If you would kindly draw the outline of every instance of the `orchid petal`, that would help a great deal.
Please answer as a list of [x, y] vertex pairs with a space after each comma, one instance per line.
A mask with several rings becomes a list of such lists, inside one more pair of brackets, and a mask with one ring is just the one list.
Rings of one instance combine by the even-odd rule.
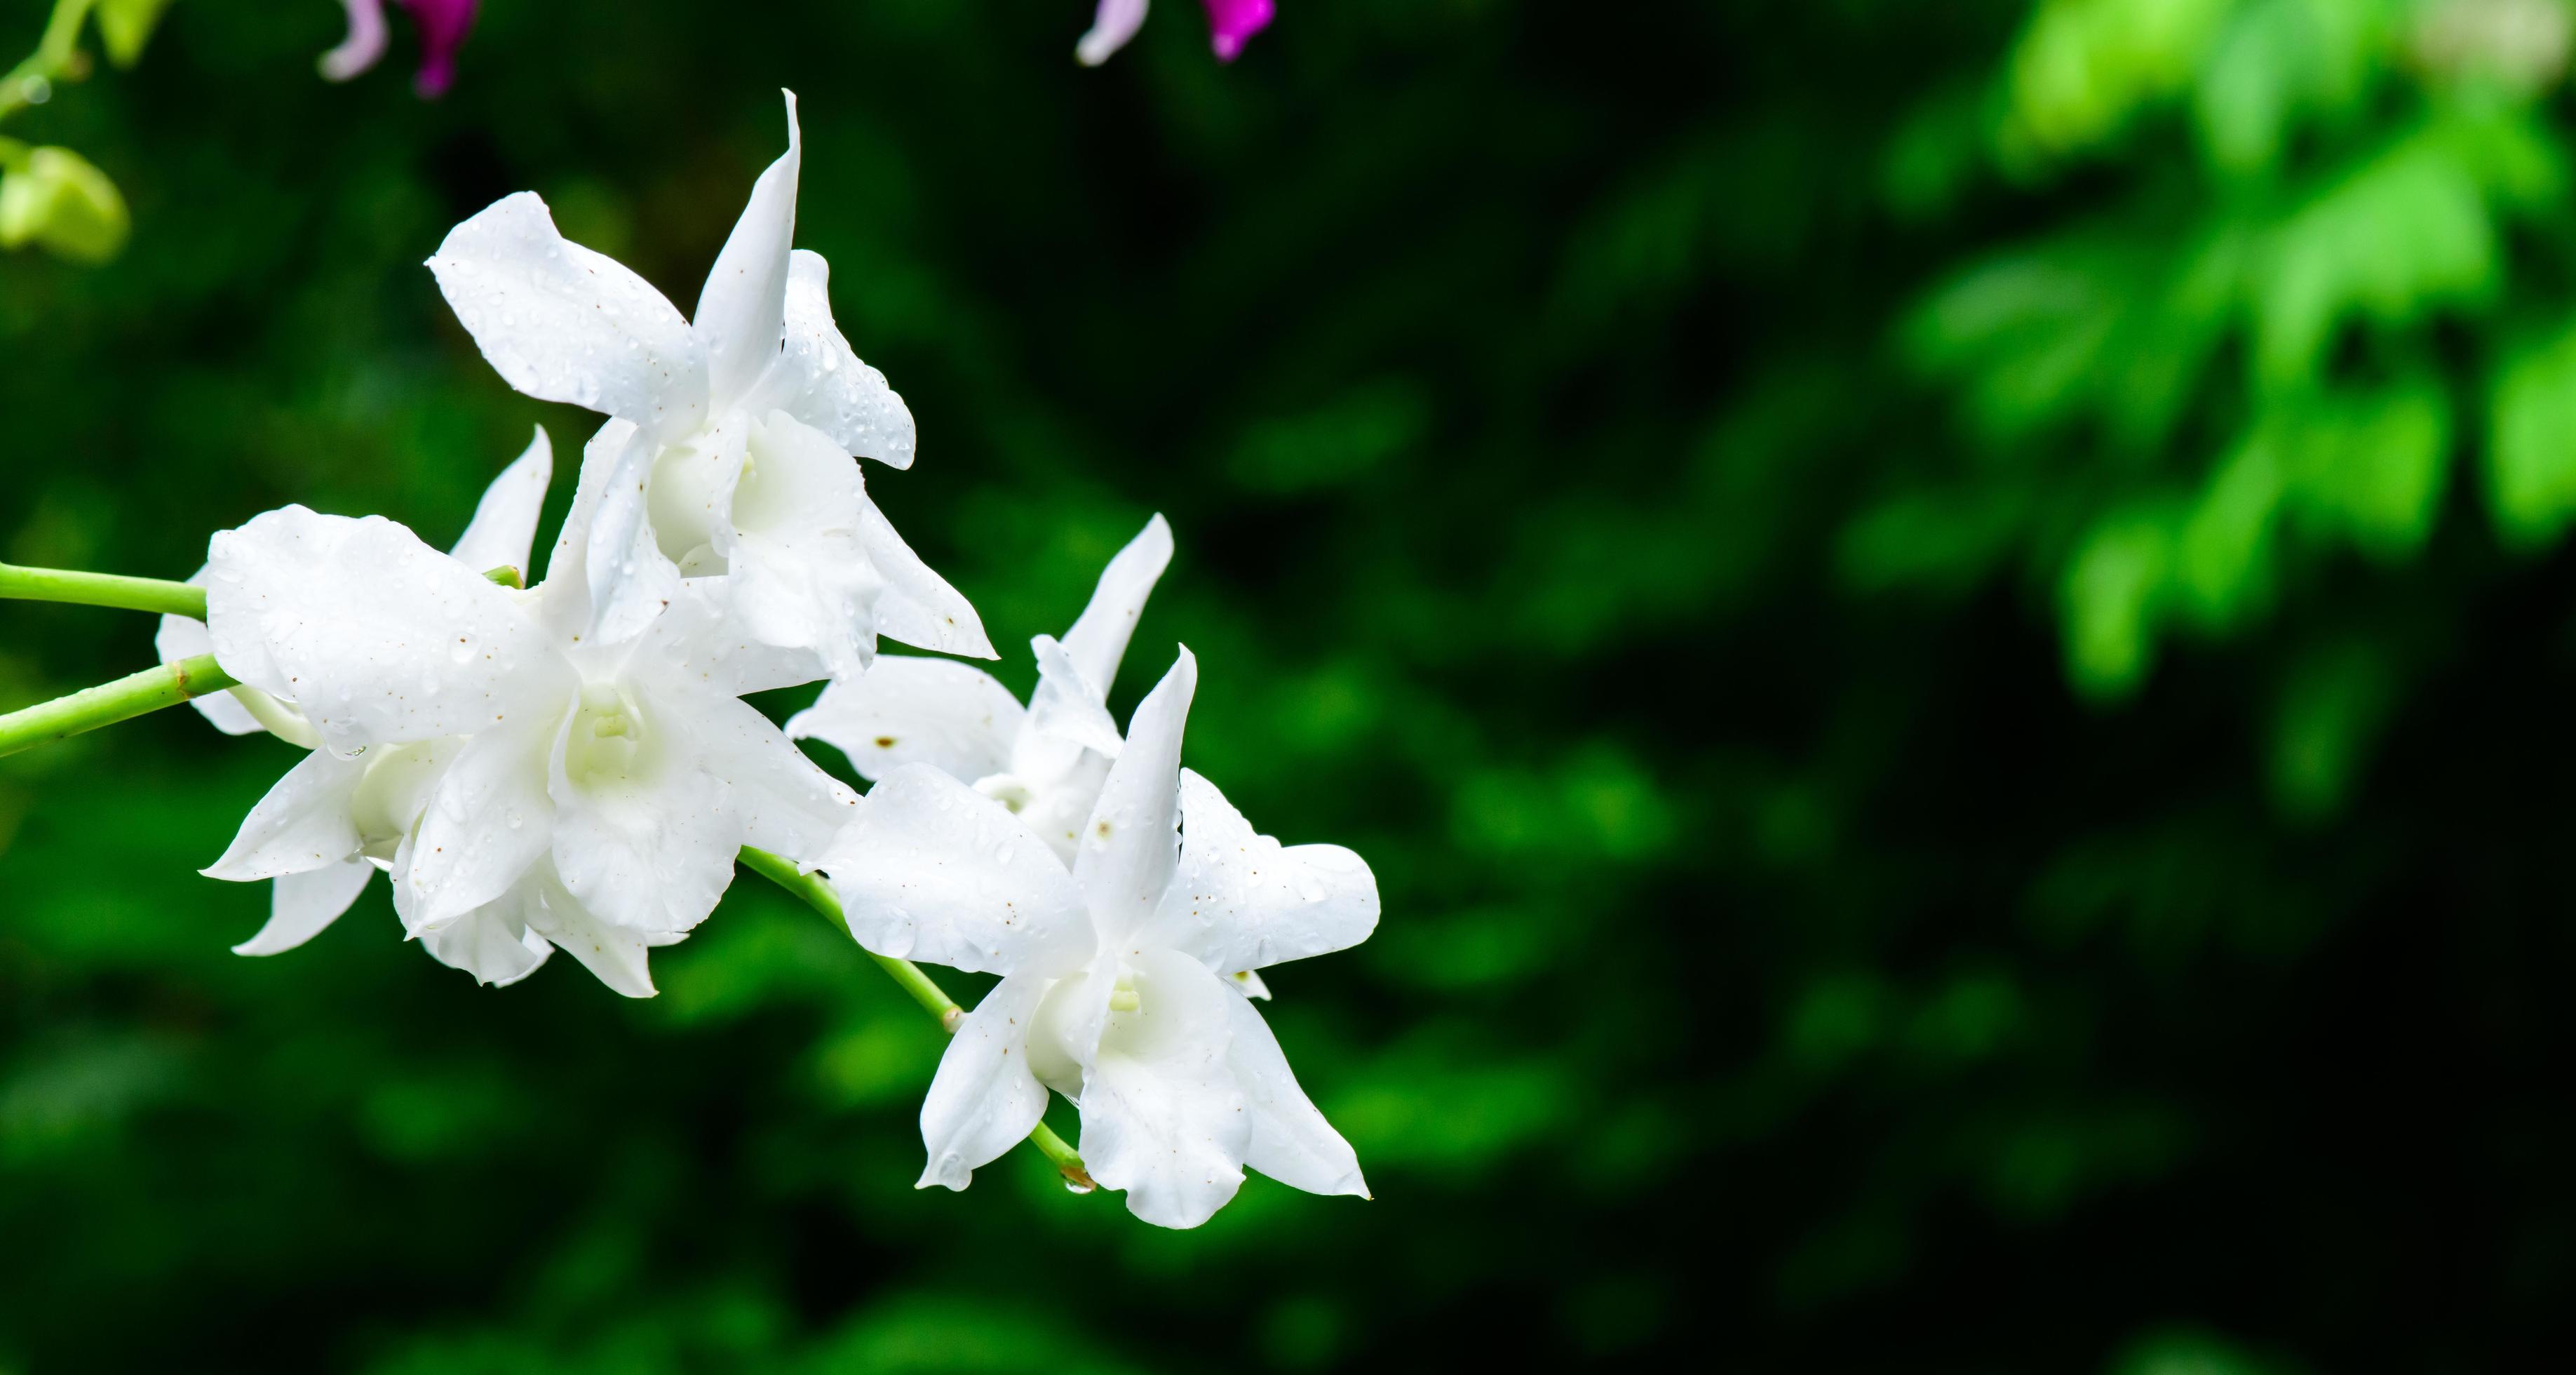
[[1220, 61], [1230, 62], [1239, 56], [1247, 41], [1270, 24], [1274, 16], [1274, 0], [1203, 0], [1209, 23], [1212, 49]]
[[381, 58], [388, 44], [388, 27], [382, 8], [382, 0], [343, 0], [347, 16], [348, 33], [341, 43], [324, 54], [319, 61], [320, 70], [325, 79], [336, 82], [347, 81], [368, 70]]
[[761, 174], [736, 225], [706, 279], [694, 317], [693, 330], [708, 358], [710, 394], [719, 410], [744, 395], [756, 378], [780, 356], [801, 157], [795, 94], [784, 91], [789, 139], [788, 150]]
[[730, 506], [717, 538], [734, 592], [734, 613], [751, 637], [768, 644], [813, 651], [830, 677], [853, 678], [863, 672], [875, 651], [874, 609], [884, 585], [857, 538], [864, 499], [855, 462], [828, 436], [778, 411], [751, 426], [748, 460], [730, 494]]
[[529, 571], [535, 535], [552, 470], [552, 450], [546, 431], [539, 425], [528, 448], [487, 487], [465, 531], [452, 551], [452, 556], [466, 567], [487, 573], [502, 566], [519, 571], [524, 582]]
[[1028, 727], [1043, 736], [1072, 743], [1114, 759], [1124, 747], [1096, 680], [1087, 680], [1065, 649], [1052, 636], [1040, 635], [1032, 639], [1032, 649], [1040, 669], [1040, 680], [1029, 702]]
[[1126, 1191], [1130, 1213], [1159, 1227], [1188, 1228], [1202, 1224], [1236, 1194], [1254, 1127], [1230, 1060], [1231, 1008], [1244, 1005], [1203, 968], [1174, 952], [1147, 950], [1128, 962], [1138, 999], [1133, 1010], [1113, 1012], [1081, 1091], [1081, 1151], [1087, 1170], [1103, 1186]]
[[377, 868], [361, 857], [303, 872], [281, 875], [272, 882], [271, 917], [250, 939], [231, 947], [233, 953], [245, 956], [269, 956], [299, 947], [337, 920], [356, 900]]
[[792, 744], [787, 736], [756, 709], [738, 699], [705, 692], [692, 712], [706, 773], [723, 784], [733, 808], [740, 816], [744, 843], [778, 853], [802, 865], [816, 864], [838, 832], [853, 820], [860, 806], [860, 796], [834, 779]]
[[664, 942], [603, 920], [585, 908], [562, 884], [547, 883], [542, 889], [542, 900], [526, 909], [529, 925], [553, 945], [572, 955], [612, 990], [624, 996], [638, 998], [655, 996], [647, 962], [650, 947]]
[[998, 1158], [1031, 1133], [1042, 1118], [1048, 1094], [1031, 1069], [1026, 1042], [1050, 980], [1038, 974], [1006, 976], [960, 1023], [943, 1054], [924, 1101], [920, 1120], [928, 1163], [916, 1187], [967, 1188], [974, 1170]]
[[854, 535], [866, 500], [858, 467], [831, 436], [777, 409], [751, 423], [746, 444], [748, 459], [728, 491], [723, 523], [738, 537], [763, 536], [788, 544], [830, 534]]
[[924, 764], [899, 767], [876, 786], [819, 863], [842, 901], [848, 925], [861, 946], [883, 956], [926, 960], [974, 973], [1061, 972], [1077, 962], [1090, 943], [1079, 891], [1061, 865], [1001, 805]]
[[703, 417], [708, 395], [707, 362], [679, 312], [644, 280], [612, 259], [563, 239], [538, 195], [522, 191], [502, 199], [451, 230], [429, 265], [454, 312], [494, 367], [513, 388], [538, 399], [565, 402], [624, 418], [658, 434], [684, 432]]
[[[1027, 1048], [1032, 1070], [1046, 1086], [1079, 1104], [1089, 1066], [1094, 1063], [1111, 1015], [1111, 1003], [1120, 991], [1113, 958], [1055, 980], [1040, 1004]], [[1111, 973], [1101, 973], [1100, 964], [1110, 966]]]
[[[168, 664], [213, 652], [213, 641], [203, 621], [188, 617], [166, 614], [160, 618], [154, 641], [157, 662]], [[189, 705], [222, 733], [234, 736], [254, 734], [267, 729], [249, 707], [234, 694], [257, 690], [234, 688], [189, 699]], [[186, 582], [192, 586], [204, 586], [207, 570], [202, 568]]]
[[557, 719], [544, 713], [533, 713], [468, 738], [429, 794], [402, 881], [410, 890], [415, 906], [406, 916], [415, 934], [435, 929], [498, 900], [521, 883], [531, 866], [547, 853], [555, 806], [548, 794], [548, 749], [557, 731]]
[[683, 579], [665, 611], [653, 620], [634, 655], [639, 664], [648, 652], [668, 678], [736, 696], [805, 684], [825, 675], [816, 656], [807, 650], [783, 648], [749, 635], [733, 613], [739, 599], [728, 578]]
[[798, 249], [791, 254], [785, 306], [785, 348], [777, 364], [774, 404], [832, 438], [846, 453], [882, 462], [896, 469], [909, 468], [917, 450], [916, 426], [908, 409], [877, 369], [862, 363], [836, 325], [828, 299], [828, 266], [820, 254]]
[[1005, 769], [1025, 711], [1006, 687], [979, 669], [954, 661], [890, 655], [878, 657], [861, 678], [829, 682], [813, 706], [788, 718], [785, 733], [792, 739], [817, 738], [841, 750], [861, 777], [874, 781], [907, 764], [922, 763], [967, 783]]
[[1079, 61], [1088, 66], [1099, 65], [1125, 45], [1141, 27], [1148, 10], [1148, 0], [1100, 0], [1092, 28], [1078, 41], [1076, 53]]
[[602, 748], [598, 722], [585, 710], [566, 716], [553, 746], [550, 791], [557, 806], [551, 850], [563, 886], [588, 915], [608, 925], [647, 935], [681, 935], [705, 919], [730, 883], [744, 831], [742, 819], [721, 784], [702, 773], [684, 704], [659, 698], [635, 701], [627, 735]]
[[972, 605], [918, 557], [872, 502], [863, 502], [860, 514], [860, 540], [872, 565], [886, 583], [875, 608], [878, 634], [907, 644], [963, 657], [998, 658]]
[[[373, 858], [385, 843], [416, 838], [417, 825], [446, 770], [455, 761], [467, 740], [461, 736], [443, 738], [371, 751], [365, 756], [366, 772], [351, 802], [352, 817]], [[395, 883], [398, 912], [410, 898], [406, 884]], [[395, 872], [408, 873], [407, 860]]]
[[[641, 633], [675, 596], [683, 578], [675, 562], [659, 545], [651, 518], [650, 488], [659, 448], [641, 431], [619, 447], [605, 470], [598, 498], [589, 513], [582, 574], [590, 605], [590, 640], [595, 644], [620, 644]], [[708, 442], [714, 446], [739, 442], [739, 431], [720, 427]]]
[[1184, 832], [1178, 873], [1140, 939], [1188, 953], [1220, 975], [1346, 949], [1367, 939], [1378, 923], [1381, 902], [1373, 875], [1359, 855], [1339, 845], [1312, 844], [1289, 847], [1256, 832], [1215, 786], [1193, 771], [1180, 770], [1180, 793]]
[[440, 929], [420, 934], [422, 947], [441, 963], [468, 973], [484, 986], [505, 987], [524, 979], [545, 963], [554, 947], [529, 924], [529, 918], [541, 911], [538, 895], [542, 882], [533, 874], [489, 904], [477, 908]]
[[250, 811], [230, 846], [217, 861], [200, 872], [209, 877], [231, 881], [249, 881], [323, 869], [358, 856], [364, 842], [352, 817], [352, 800], [367, 769], [363, 763], [316, 750], [283, 775]]
[[1168, 525], [1160, 514], [1155, 514], [1140, 533], [1117, 553], [1105, 568], [1085, 609], [1063, 638], [1064, 649], [1085, 680], [1105, 699], [1148, 598], [1172, 557], [1173, 539]]
[[[1016, 783], [1028, 791], [1015, 810], [1023, 825], [1045, 842], [1068, 869], [1075, 863], [1080, 835], [1088, 824], [1113, 761], [1109, 757], [1060, 742], [1035, 738], [1035, 732], [1024, 732], [1014, 751], [1015, 764], [1012, 774], [994, 782]], [[1024, 766], [1029, 757], [1059, 751], [1071, 758], [1050, 758], [1046, 769], [1032, 770]], [[978, 780], [979, 791], [988, 787], [988, 780]]]
[[645, 447], [648, 462], [651, 442], [632, 422], [611, 418], [584, 444], [572, 505], [550, 550], [543, 580], [537, 584], [541, 618], [559, 640], [568, 641], [586, 634], [591, 627], [593, 605], [587, 568], [590, 532], [611, 479], [626, 463], [629, 449]]
[[326, 746], [345, 755], [376, 745], [473, 733], [526, 704], [560, 701], [570, 690], [569, 667], [509, 594], [466, 566], [425, 546], [407, 529], [381, 518], [328, 517], [291, 505], [212, 538], [208, 626], [219, 664], [244, 684], [296, 703]]
[[397, 0], [411, 16], [422, 42], [423, 59], [414, 81], [416, 93], [425, 98], [434, 98], [444, 93], [453, 83], [456, 53], [469, 34], [476, 15], [478, 0]]
[[1194, 656], [1184, 646], [1173, 667], [1134, 712], [1123, 751], [1112, 767], [1082, 836], [1073, 868], [1098, 927], [1113, 944], [1154, 913], [1178, 869], [1178, 781], [1182, 737], [1197, 675]]
[[1272, 1179], [1315, 1194], [1369, 1196], [1352, 1148], [1319, 1112], [1296, 1081], [1276, 1038], [1249, 1000], [1232, 999], [1229, 1008], [1231, 1035], [1228, 1059], [1249, 1108], [1252, 1129], [1243, 1163]]

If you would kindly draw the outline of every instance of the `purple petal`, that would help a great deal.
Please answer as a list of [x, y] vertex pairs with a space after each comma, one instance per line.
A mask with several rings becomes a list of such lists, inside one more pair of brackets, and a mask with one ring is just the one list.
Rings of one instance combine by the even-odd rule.
[[1231, 62], [1238, 56], [1249, 39], [1269, 25], [1274, 16], [1274, 0], [1203, 0], [1208, 15], [1213, 51], [1221, 61]]
[[1141, 26], [1147, 11], [1147, 0], [1100, 0], [1092, 28], [1082, 36], [1077, 46], [1077, 59], [1084, 65], [1097, 66], [1127, 43]]
[[387, 44], [387, 28], [380, 0], [344, 0], [348, 23], [348, 34], [340, 44], [322, 56], [319, 65], [323, 76], [330, 81], [347, 81], [369, 69], [381, 56]]
[[480, 0], [395, 0], [412, 18], [421, 40], [423, 56], [414, 87], [423, 98], [437, 97], [452, 84], [455, 70], [455, 54], [470, 33]]

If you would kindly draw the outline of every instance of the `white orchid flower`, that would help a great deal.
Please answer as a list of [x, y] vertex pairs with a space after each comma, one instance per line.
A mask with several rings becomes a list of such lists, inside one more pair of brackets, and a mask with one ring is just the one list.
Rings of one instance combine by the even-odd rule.
[[746, 843], [810, 863], [858, 800], [807, 759], [739, 695], [798, 681], [788, 657], [731, 633], [704, 589], [683, 589], [643, 633], [613, 646], [590, 641], [591, 599], [579, 554], [596, 506], [597, 475], [632, 438], [632, 426], [612, 421], [586, 454], [583, 487], [539, 589], [507, 590], [384, 518], [348, 519], [289, 506], [214, 537], [208, 584], [211, 651], [230, 675], [298, 709], [319, 746], [260, 801], [209, 876], [240, 881], [321, 872], [365, 858], [391, 872], [397, 913], [435, 956], [494, 984], [522, 978], [559, 946], [621, 994], [651, 995], [646, 950], [679, 940], [714, 908]]
[[[505, 567], [526, 573], [552, 465], [551, 441], [540, 425], [527, 449], [487, 488], [451, 557], [486, 572]], [[344, 914], [360, 896], [373, 872], [390, 865], [391, 849], [380, 845], [381, 854], [356, 858], [324, 868], [279, 876], [273, 885], [270, 919], [252, 938], [231, 948], [237, 954], [257, 956], [281, 953], [299, 946]], [[251, 686], [237, 686], [225, 692], [190, 699], [189, 705], [228, 736], [267, 732], [301, 748], [314, 749], [320, 741], [299, 709]], [[204, 621], [165, 614], [154, 639], [159, 661], [168, 663], [213, 652], [213, 643]], [[202, 568], [187, 582], [203, 587], [208, 569]], [[385, 768], [392, 755], [379, 755], [369, 767]]]
[[453, 310], [504, 380], [531, 397], [580, 405], [632, 424], [629, 442], [609, 466], [583, 558], [596, 596], [589, 636], [614, 643], [641, 632], [684, 579], [724, 576], [730, 609], [761, 642], [811, 654], [821, 676], [855, 677], [873, 656], [877, 634], [945, 653], [995, 657], [971, 605], [912, 552], [866, 495], [853, 454], [905, 469], [915, 454], [914, 420], [880, 373], [859, 360], [831, 319], [824, 259], [791, 247], [801, 151], [794, 95], [788, 92], [789, 151], [762, 174], [705, 284], [692, 322], [629, 268], [560, 236], [543, 201], [531, 191], [508, 196], [453, 229], [429, 264]]
[[1142, 610], [1173, 552], [1170, 528], [1158, 514], [1105, 567], [1089, 603], [1060, 642], [1046, 635], [1032, 640], [1041, 682], [1025, 710], [1007, 687], [976, 667], [954, 661], [889, 655], [879, 657], [861, 678], [828, 683], [815, 705], [789, 719], [786, 729], [792, 739], [817, 738], [843, 751], [861, 777], [874, 781], [907, 764], [928, 764], [993, 798], [1014, 814], [1068, 866], [1075, 861], [1077, 839], [1122, 744], [1105, 699]]
[[1254, 831], [1211, 783], [1179, 766], [1180, 745], [1197, 669], [1188, 650], [1138, 709], [1067, 872], [1001, 804], [926, 763], [901, 766], [879, 783], [820, 863], [843, 901], [851, 930], [868, 950], [1004, 976], [955, 1032], [921, 1114], [929, 1164], [919, 1184], [958, 1188], [1037, 1126], [1051, 1088], [1079, 1105], [1081, 1154], [1094, 1180], [1127, 1192], [1130, 1211], [1157, 1226], [1195, 1227], [1232, 1198], [1247, 1166], [1311, 1193], [1367, 1195], [1353, 1151], [1299, 1088], [1280, 1047], [1253, 1004], [1226, 989], [1224, 974], [1348, 948], [1369, 936], [1380, 914], [1375, 880], [1357, 854], [1327, 844], [1286, 848]]

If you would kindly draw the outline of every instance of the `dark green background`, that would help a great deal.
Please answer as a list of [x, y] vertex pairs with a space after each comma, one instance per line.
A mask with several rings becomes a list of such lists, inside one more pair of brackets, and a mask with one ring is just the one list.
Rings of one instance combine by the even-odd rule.
[[[1377, 1200], [1315, 1199], [1258, 1179], [1201, 1231], [1157, 1232], [1017, 1151], [962, 1195], [911, 1190], [937, 1031], [840, 936], [750, 878], [629, 1004], [565, 961], [495, 993], [403, 946], [379, 884], [343, 923], [286, 957], [236, 959], [267, 894], [196, 877], [292, 752], [170, 713], [0, 764], [0, 1370], [557, 1371], [1282, 1369], [1665, 1362], [1743, 1368], [2206, 1372], [2501, 1369], [2568, 1346], [2576, 1252], [2567, 715], [2576, 678], [2576, 212], [2556, 0], [1621, 4], [1299, 0], [1229, 69], [1179, 0], [1104, 70], [1071, 63], [1084, 0], [491, 0], [448, 100], [411, 98], [407, 46], [351, 87], [314, 79], [335, 6], [182, 0], [139, 68], [69, 87], [7, 132], [81, 150], [126, 188], [137, 231], [107, 269], [0, 258], [0, 557], [180, 577], [213, 531], [283, 502], [397, 517], [442, 544], [537, 421], [569, 462], [591, 419], [514, 396], [480, 360], [419, 265], [451, 223], [521, 187], [685, 306], [782, 130], [776, 88], [800, 92], [807, 142], [798, 242], [829, 257], [840, 324], [919, 418], [920, 463], [869, 480], [900, 528], [977, 604], [1023, 691], [1028, 636], [1068, 625], [1102, 560], [1158, 509], [1180, 541], [1116, 695], [1121, 715], [1184, 640], [1203, 664], [1187, 759], [1281, 838], [1347, 842], [1375, 865], [1387, 916], [1358, 952], [1273, 971], [1273, 1022], [1308, 1088], [1358, 1149]], [[0, 706], [144, 665], [146, 617], [0, 607]], [[32, 45], [42, 6], [10, 0], [0, 46]]]

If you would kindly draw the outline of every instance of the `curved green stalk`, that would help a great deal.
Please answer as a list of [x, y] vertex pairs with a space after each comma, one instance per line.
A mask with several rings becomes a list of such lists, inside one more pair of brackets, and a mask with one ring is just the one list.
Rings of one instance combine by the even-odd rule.
[[92, 730], [233, 686], [237, 681], [220, 668], [210, 653], [171, 663], [0, 716], [0, 756]]
[[0, 564], [0, 599], [48, 601], [171, 614], [202, 620], [206, 617], [206, 593], [203, 588], [175, 581], [119, 575]]
[[[841, 906], [827, 884], [819, 876], [800, 872], [796, 864], [782, 856], [753, 847], [745, 847], [740, 854], [741, 863], [816, 909], [846, 931], [846, 921]], [[953, 1031], [964, 1010], [943, 992], [929, 976], [913, 963], [868, 952], [869, 958], [878, 963], [909, 995], [942, 1023], [944, 1029]]]
[[[56, 602], [152, 612], [204, 620], [207, 614], [207, 594], [203, 587], [168, 580], [70, 570], [19, 566], [0, 563], [0, 599]], [[483, 577], [498, 585], [516, 590], [525, 587], [519, 570], [507, 565], [484, 571]]]
[[36, 82], [51, 85], [77, 73], [80, 63], [77, 40], [95, 0], [58, 0], [35, 51], [0, 79], [0, 118], [5, 118], [36, 102], [31, 92]]
[[[802, 900], [846, 931], [844, 911], [827, 884], [815, 875], [800, 872], [796, 864], [782, 856], [752, 847], [743, 847], [739, 859], [744, 866]], [[923, 971], [910, 961], [866, 953], [943, 1025], [944, 1030], [954, 1033], [965, 1012]], [[1070, 1187], [1085, 1193], [1096, 1187], [1076, 1150], [1041, 1121], [1029, 1137], [1032, 1144], [1060, 1171]]]

